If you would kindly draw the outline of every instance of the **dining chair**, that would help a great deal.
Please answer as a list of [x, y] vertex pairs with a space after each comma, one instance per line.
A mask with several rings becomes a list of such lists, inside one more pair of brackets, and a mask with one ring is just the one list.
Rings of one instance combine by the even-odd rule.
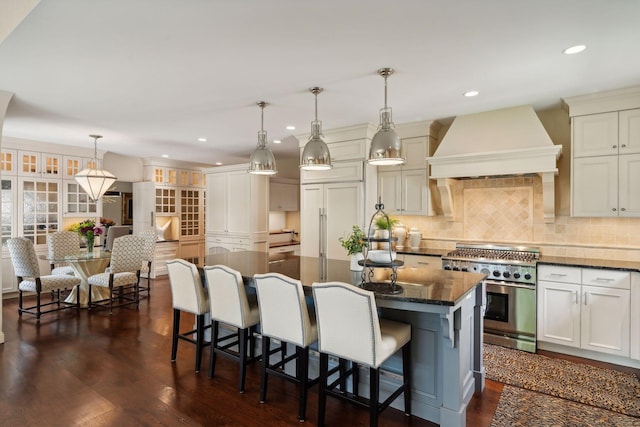
[[[203, 348], [207, 346], [212, 342], [205, 340], [204, 331], [211, 326], [205, 324], [205, 317], [210, 311], [209, 299], [207, 290], [202, 283], [199, 271], [194, 264], [181, 259], [166, 261], [172, 294], [173, 314], [171, 361], [175, 362], [177, 357], [178, 343], [180, 339], [196, 345], [195, 371], [200, 372]], [[185, 332], [180, 332], [180, 319], [182, 311], [194, 314], [196, 319], [196, 327]], [[192, 338], [195, 333], [196, 339]], [[156, 234], [152, 232], [155, 239]]]
[[[41, 276], [36, 252], [32, 241], [21, 236], [7, 240], [7, 244], [10, 254], [13, 267], [18, 280], [19, 299], [18, 306], [19, 317], [24, 313], [35, 315], [38, 321], [42, 314], [73, 308], [80, 309], [79, 292], [75, 303], [68, 303], [62, 300], [60, 290], [69, 290], [81, 284], [81, 279], [71, 275], [63, 274]], [[35, 306], [23, 307], [23, 292], [36, 292], [36, 302]], [[52, 291], [52, 299], [50, 303], [41, 304], [41, 293]], [[55, 305], [55, 308], [43, 311], [41, 308]]]
[[[323, 426], [325, 421], [327, 395], [369, 408], [370, 426], [377, 426], [379, 413], [400, 395], [404, 393], [404, 411], [406, 415], [411, 415], [411, 325], [378, 317], [374, 293], [346, 283], [338, 282], [313, 283], [312, 288], [316, 311], [318, 334], [318, 349], [320, 353], [320, 376], [318, 412], [318, 426]], [[379, 403], [380, 366], [399, 349], [402, 349], [403, 383], [383, 402]], [[352, 368], [340, 374], [339, 378], [329, 384], [329, 355], [352, 361]], [[359, 365], [369, 366], [369, 399], [364, 399], [358, 395]], [[346, 382], [345, 376], [352, 376], [353, 393], [336, 390], [336, 385]]]
[[147, 286], [145, 287], [139, 285], [139, 289], [141, 292], [146, 291], [149, 297], [151, 290], [151, 267], [154, 260], [157, 237], [157, 234], [153, 231], [144, 231], [138, 235], [145, 240], [145, 244], [143, 262], [141, 268], [141, 274], [145, 274], [147, 279]]
[[[299, 407], [298, 418], [301, 423], [306, 420], [307, 390], [317, 383], [319, 379], [309, 380], [309, 346], [317, 340], [317, 331], [315, 313], [311, 317], [306, 302], [301, 282], [278, 273], [254, 274], [254, 280], [257, 292], [262, 340], [262, 360], [260, 402], [264, 403], [266, 398], [269, 374], [276, 375], [299, 384]], [[295, 376], [285, 373], [285, 364], [296, 361]], [[282, 346], [271, 351], [270, 347], [271, 339], [279, 340]], [[295, 352], [287, 357], [286, 350], [287, 342], [295, 346]], [[271, 363], [272, 354], [280, 354], [280, 358], [275, 363]]]
[[48, 257], [50, 261], [51, 271], [52, 275], [62, 274], [73, 275], [74, 271], [72, 267], [68, 265], [59, 265], [65, 262], [56, 260], [63, 260], [65, 256], [76, 255], [80, 252], [80, 237], [77, 232], [67, 231], [59, 231], [48, 235], [47, 237]]
[[[110, 264], [108, 271], [89, 276], [87, 280], [89, 287], [89, 309], [100, 308], [108, 308], [111, 314], [114, 308], [131, 305], [139, 306], [139, 291], [138, 287], [141, 267], [144, 257], [145, 240], [141, 236], [131, 235], [124, 235], [113, 241]], [[93, 301], [91, 289], [94, 286], [109, 288], [109, 297], [99, 301]]]
[[[216, 354], [220, 354], [238, 361], [240, 366], [239, 381], [239, 392], [244, 394], [246, 369], [247, 364], [259, 359], [255, 354], [255, 339], [254, 334], [260, 318], [256, 294], [247, 294], [242, 277], [239, 272], [223, 265], [204, 266], [205, 276], [209, 294], [210, 309], [212, 321], [212, 345], [209, 370], [209, 379], [214, 376], [215, 370]], [[219, 336], [219, 328], [220, 322], [237, 330], [223, 336]], [[238, 350], [232, 350], [236, 345]]]
[[130, 226], [112, 226], [108, 228], [104, 249], [107, 251], [111, 251], [113, 247], [113, 243], [117, 237], [125, 236], [130, 234]]

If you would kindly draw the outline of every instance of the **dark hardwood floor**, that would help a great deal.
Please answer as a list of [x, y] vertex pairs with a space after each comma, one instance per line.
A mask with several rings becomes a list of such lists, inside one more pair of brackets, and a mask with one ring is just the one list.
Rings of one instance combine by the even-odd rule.
[[[194, 372], [194, 346], [180, 341], [176, 364], [170, 362], [172, 315], [170, 287], [167, 279], [157, 279], [152, 284], [152, 296], [141, 302], [139, 310], [122, 308], [109, 315], [108, 311], [89, 312], [83, 308], [78, 316], [70, 311], [45, 315], [38, 324], [32, 316], [17, 317], [17, 299], [5, 300], [3, 306], [5, 344], [0, 346], [0, 426], [142, 425], [235, 426], [268, 426], [297, 425], [297, 393], [295, 385], [276, 377], [270, 377], [267, 403], [259, 404], [259, 364], [251, 364], [247, 374], [246, 392], [240, 395], [237, 390], [238, 365], [225, 358], [218, 358], [215, 378], [209, 380], [207, 373], [209, 350], [205, 350], [203, 372]], [[490, 426], [503, 385], [488, 380], [485, 391], [474, 396], [467, 410], [467, 426], [478, 427]], [[368, 426], [367, 411], [329, 398], [326, 424], [336, 426]], [[400, 411], [390, 408], [381, 415], [380, 426], [434, 426], [428, 421], [406, 417]], [[317, 388], [313, 387], [309, 395], [307, 426], [316, 425], [317, 407]], [[186, 328], [193, 323], [193, 316], [182, 315], [182, 325]]]

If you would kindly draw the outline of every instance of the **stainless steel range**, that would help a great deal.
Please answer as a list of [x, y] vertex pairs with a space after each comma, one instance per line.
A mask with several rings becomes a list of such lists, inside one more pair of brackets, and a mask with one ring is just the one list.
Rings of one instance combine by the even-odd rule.
[[536, 352], [536, 263], [539, 258], [539, 249], [530, 247], [514, 247], [480, 244], [457, 244], [455, 250], [442, 257], [442, 266], [446, 270], [477, 272], [487, 274], [486, 284], [486, 308], [484, 318], [484, 341], [490, 343], [532, 352]]

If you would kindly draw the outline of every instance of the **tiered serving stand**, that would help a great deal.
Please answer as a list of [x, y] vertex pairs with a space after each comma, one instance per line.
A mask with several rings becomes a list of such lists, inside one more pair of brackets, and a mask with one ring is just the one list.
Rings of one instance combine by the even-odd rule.
[[[403, 288], [396, 283], [397, 277], [397, 268], [404, 265], [404, 261], [394, 260], [393, 241], [394, 243], [398, 239], [393, 237], [390, 229], [388, 238], [379, 238], [371, 237], [371, 232], [368, 233], [367, 240], [367, 244], [364, 251], [364, 259], [359, 261], [359, 265], [363, 266], [361, 288], [383, 294], [397, 294], [402, 292]], [[375, 262], [369, 259], [369, 252], [374, 244], [387, 243], [387, 248], [389, 252], [389, 259], [394, 261], [389, 262]], [[372, 230], [377, 217], [384, 216], [388, 222], [390, 217], [384, 212], [384, 206], [379, 198], [379, 202], [375, 205], [376, 211], [371, 218], [368, 230]], [[383, 281], [377, 281], [374, 277], [374, 269], [390, 269], [390, 275], [389, 280]]]

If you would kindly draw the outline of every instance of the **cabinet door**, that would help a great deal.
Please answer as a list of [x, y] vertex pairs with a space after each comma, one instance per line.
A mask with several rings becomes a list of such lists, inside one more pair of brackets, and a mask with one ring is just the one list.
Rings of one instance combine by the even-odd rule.
[[16, 150], [8, 149], [2, 149], [0, 152], [0, 173], [4, 176], [17, 176], [17, 159], [18, 155]]
[[537, 286], [538, 313], [537, 320], [537, 340], [544, 341], [573, 347], [580, 348], [580, 297], [581, 285], [555, 282], [538, 281]]
[[207, 174], [206, 220], [206, 233], [225, 233], [227, 229], [227, 175], [223, 173]]
[[585, 116], [573, 117], [573, 156], [578, 157], [593, 156], [612, 155], [618, 153], [618, 112], [610, 112], [608, 113], [596, 114]]
[[227, 218], [227, 231], [230, 233], [248, 233], [251, 228], [251, 216], [255, 214], [251, 209], [251, 192], [250, 181], [251, 175], [244, 171], [238, 171], [227, 173], [227, 202], [226, 206]]
[[402, 139], [402, 154], [406, 161], [402, 169], [426, 169], [427, 163], [426, 159], [428, 155], [428, 138], [426, 136], [422, 137], [406, 138]]
[[64, 180], [64, 194], [65, 204], [64, 217], [93, 217], [100, 216], [102, 202], [98, 203], [92, 200], [80, 185], [74, 180]]
[[640, 153], [640, 109], [633, 109], [619, 112], [619, 154], [627, 154]]
[[600, 217], [618, 217], [618, 156], [601, 156], [595, 157], [575, 158], [573, 164], [573, 185], [572, 210], [573, 216]]
[[1, 277], [2, 281], [2, 292], [5, 293], [10, 292], [14, 292], [18, 291], [18, 285], [17, 278], [15, 275], [11, 259], [7, 249], [2, 249], [2, 273]]
[[324, 239], [324, 245], [328, 259], [348, 259], [347, 253], [338, 240], [341, 237], [347, 237], [352, 231], [353, 225], [362, 225], [364, 221], [363, 193], [362, 183], [347, 183], [325, 184], [324, 209], [326, 215]]
[[378, 171], [378, 195], [385, 207], [385, 211], [389, 214], [402, 214], [402, 174], [400, 170], [396, 170], [394, 171]]
[[581, 348], [626, 357], [629, 357], [630, 295], [630, 290], [590, 286], [582, 286], [583, 302], [581, 320]]
[[620, 155], [618, 159], [619, 163], [619, 216], [634, 217], [640, 217], [640, 154], [631, 154], [627, 155]]
[[426, 169], [408, 170], [402, 170], [402, 213], [406, 215], [428, 215], [428, 192], [427, 173]]
[[59, 230], [60, 220], [61, 184], [60, 180], [20, 178], [19, 181], [19, 188], [18, 193], [20, 206], [18, 210], [24, 213], [18, 217], [19, 222], [17, 230], [18, 234], [29, 239], [36, 245], [46, 245], [46, 240], [47, 234], [55, 232]]
[[301, 231], [300, 235], [301, 243], [301, 255], [309, 257], [318, 257], [320, 254], [320, 212], [324, 206], [323, 195], [324, 185], [316, 184], [301, 185], [301, 206], [300, 223]]

